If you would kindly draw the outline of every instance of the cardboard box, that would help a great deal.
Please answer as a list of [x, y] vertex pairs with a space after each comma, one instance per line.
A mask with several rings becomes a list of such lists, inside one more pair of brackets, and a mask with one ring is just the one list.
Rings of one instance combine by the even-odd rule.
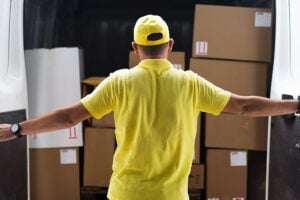
[[[219, 60], [206, 59], [190, 59], [190, 69], [196, 73], [220, 87], [240, 95], [251, 95], [266, 96], [266, 89], [268, 65], [264, 63]], [[230, 148], [252, 150], [266, 150], [267, 144], [267, 139], [268, 117], [248, 117], [226, 114], [222, 114], [216, 117], [206, 113], [205, 136], [205, 146], [207, 147]]]
[[207, 5], [202, 5], [198, 4], [195, 7], [192, 57], [201, 57], [238, 60], [255, 61], [271, 62], [272, 58], [272, 22], [272, 9], [258, 8], [221, 6]]
[[114, 112], [111, 112], [105, 115], [100, 119], [97, 119], [93, 117], [91, 120], [92, 120], [91, 125], [91, 126], [101, 128], [115, 128], [114, 116]]
[[91, 186], [108, 187], [110, 178], [112, 173], [112, 168], [113, 158], [115, 146], [115, 137], [114, 133], [115, 129], [106, 129], [102, 128], [86, 127], [85, 130], [85, 135], [84, 158], [84, 165], [83, 186]]
[[204, 172], [204, 168], [205, 168], [203, 164], [198, 164], [200, 165], [192, 165], [191, 171], [189, 177], [189, 181], [188, 186], [189, 190], [197, 190], [204, 189], [204, 176], [205, 176]]
[[[168, 56], [168, 60], [173, 64], [174, 68], [179, 69], [185, 69], [185, 52], [175, 51], [171, 51]], [[140, 61], [139, 57], [132, 51], [130, 51], [129, 54], [129, 68], [131, 68], [137, 65]]]
[[42, 200], [55, 199], [60, 200], [65, 199], [80, 200], [80, 185], [79, 158], [78, 154], [79, 148], [77, 147], [70, 147], [68, 148], [62, 148], [40, 149], [30, 149], [30, 192], [31, 200]]
[[207, 199], [213, 198], [217, 198], [221, 200], [231, 200], [235, 198], [242, 198], [245, 200], [247, 199], [247, 151], [226, 150], [222, 149], [207, 149], [206, 174], [206, 191]]
[[222, 114], [219, 116], [215, 116], [207, 114], [206, 116], [205, 141], [205, 147], [227, 148], [238, 149], [253, 150], [257, 150], [266, 151], [267, 147], [268, 118], [266, 117], [255, 118], [251, 117], [244, 117], [236, 115], [228, 114]]
[[86, 79], [85, 79], [81, 81], [82, 87], [82, 97], [86, 96], [87, 95], [95, 89], [106, 77], [91, 77]]
[[[94, 127], [105, 128], [115, 128], [114, 116], [113, 112], [112, 112], [103, 116], [101, 119], [97, 119], [93, 117], [89, 120], [90, 125]], [[106, 77], [92, 77], [81, 81], [82, 85], [82, 94], [83, 98], [85, 96], [94, 90]]]
[[235, 93], [241, 95], [253, 95], [266, 96], [266, 87], [267, 81], [268, 65], [267, 63], [255, 62], [238, 61], [220, 60], [210, 59], [190, 58], [190, 69], [204, 78], [218, 86]]

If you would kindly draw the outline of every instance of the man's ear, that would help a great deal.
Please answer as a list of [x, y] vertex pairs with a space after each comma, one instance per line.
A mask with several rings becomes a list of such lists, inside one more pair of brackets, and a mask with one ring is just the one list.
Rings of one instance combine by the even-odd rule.
[[132, 47], [134, 51], [135, 54], [138, 55], [139, 55], [139, 53], [137, 45], [135, 42], [132, 42]]
[[174, 42], [173, 38], [172, 37], [169, 41], [168, 47], [168, 51], [171, 52], [173, 48]]

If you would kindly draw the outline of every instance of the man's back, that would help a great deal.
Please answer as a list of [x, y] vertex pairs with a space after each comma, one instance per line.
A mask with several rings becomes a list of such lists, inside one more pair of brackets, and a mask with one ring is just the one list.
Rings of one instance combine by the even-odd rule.
[[[188, 175], [191, 167], [197, 123], [197, 117], [201, 109], [209, 99], [199, 98], [201, 94], [207, 96], [206, 91], [213, 93], [216, 89], [193, 73], [174, 69], [171, 63], [164, 59], [147, 59], [140, 62], [140, 64], [134, 68], [129, 70], [120, 70], [111, 75], [104, 84], [95, 90], [95, 94], [83, 101], [87, 108], [91, 107], [90, 112], [99, 117], [111, 110], [98, 114], [96, 113], [103, 108], [109, 108], [114, 111], [115, 115], [117, 147], [114, 158], [113, 169], [113, 174], [111, 179], [109, 192], [108, 196], [112, 199], [141, 199], [141, 195], [144, 199], [188, 199], [187, 189], [188, 181]], [[220, 112], [226, 102], [227, 96], [215, 101], [216, 112]], [[216, 94], [208, 94], [209, 98]], [[88, 99], [95, 99], [95, 103], [90, 103], [94, 101]]]

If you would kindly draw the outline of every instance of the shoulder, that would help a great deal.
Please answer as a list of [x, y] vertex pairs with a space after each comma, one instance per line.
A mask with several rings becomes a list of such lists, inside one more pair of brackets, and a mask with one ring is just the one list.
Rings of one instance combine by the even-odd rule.
[[110, 73], [109, 77], [114, 77], [123, 76], [129, 73], [130, 69], [126, 68], [121, 68], [123, 69], [119, 69], [115, 71]]
[[125, 77], [133, 74], [141, 70], [137, 67], [132, 67], [134, 68], [125, 68], [119, 69], [109, 74], [111, 75], [108, 76], [116, 78], [121, 77], [119, 78], [124, 77]]
[[190, 70], [182, 71], [184, 70], [179, 70], [178, 69], [179, 73], [183, 73], [183, 76], [187, 79], [193, 82], [195, 81], [198, 82], [206, 82], [206, 79], [202, 77], [196, 73]]

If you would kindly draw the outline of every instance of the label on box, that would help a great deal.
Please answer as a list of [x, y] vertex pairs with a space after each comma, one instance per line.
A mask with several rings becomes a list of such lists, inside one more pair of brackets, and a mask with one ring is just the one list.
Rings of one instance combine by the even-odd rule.
[[219, 198], [209, 198], [206, 200], [219, 200]]
[[231, 154], [230, 157], [230, 165], [233, 166], [247, 166], [247, 152], [245, 151], [234, 151], [229, 154]]
[[173, 64], [173, 67], [176, 69], [182, 69], [182, 65], [180, 64]]
[[272, 18], [272, 14], [269, 12], [256, 12], [255, 15], [255, 27], [271, 27]]
[[244, 200], [244, 198], [242, 197], [236, 197], [231, 200]]
[[196, 44], [196, 50], [195, 54], [198, 55], [207, 55], [208, 51], [208, 42], [206, 41], [197, 41]]
[[77, 163], [76, 154], [76, 150], [74, 149], [63, 149], [61, 150], [60, 151], [60, 163], [63, 164], [75, 164]]

